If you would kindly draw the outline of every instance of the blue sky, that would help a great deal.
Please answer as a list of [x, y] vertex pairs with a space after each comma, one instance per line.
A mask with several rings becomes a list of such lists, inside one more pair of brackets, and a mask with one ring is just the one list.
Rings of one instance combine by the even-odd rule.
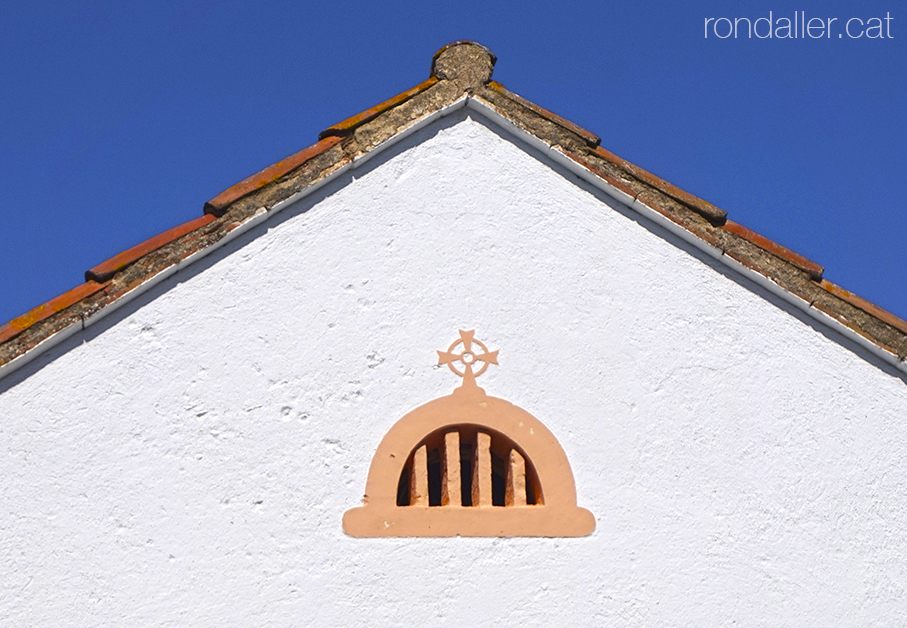
[[[0, 55], [4, 70], [0, 107], [0, 324], [81, 283], [85, 270], [161, 231], [201, 215], [203, 202], [246, 176], [316, 141], [318, 131], [427, 79], [432, 53], [450, 41], [473, 38], [498, 55], [495, 78], [508, 88], [602, 136], [602, 146], [728, 211], [730, 218], [826, 266], [826, 278], [907, 319], [907, 116], [907, 12], [896, 2], [704, 2], [691, 9], [689, 3], [445, 3], [438, 9], [429, 3], [121, 2], [69, 3], [5, 2], [0, 10]], [[792, 18], [795, 11], [833, 23], [831, 38], [705, 38], [706, 18]], [[886, 18], [887, 38], [849, 38], [843, 29], [848, 19]]]

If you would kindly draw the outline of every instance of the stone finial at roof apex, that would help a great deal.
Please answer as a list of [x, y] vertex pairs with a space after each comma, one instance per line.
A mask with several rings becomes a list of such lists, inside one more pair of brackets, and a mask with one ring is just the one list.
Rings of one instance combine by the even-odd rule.
[[431, 74], [434, 78], [453, 80], [464, 90], [486, 84], [490, 81], [497, 58], [488, 48], [472, 41], [457, 41], [442, 48], [434, 55], [432, 63]]

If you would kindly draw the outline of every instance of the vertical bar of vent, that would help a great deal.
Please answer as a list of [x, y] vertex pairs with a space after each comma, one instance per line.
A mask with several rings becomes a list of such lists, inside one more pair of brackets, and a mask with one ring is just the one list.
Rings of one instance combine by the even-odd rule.
[[527, 505], [525, 462], [521, 454], [513, 448], [510, 453], [510, 460], [507, 466], [506, 493], [506, 500], [505, 502], [507, 506], [523, 506]]
[[427, 451], [426, 445], [422, 445], [414, 452], [413, 461], [413, 468], [411, 476], [410, 493], [410, 505], [423, 506], [429, 506], [428, 470]]
[[441, 502], [442, 506], [451, 505], [462, 506], [460, 467], [460, 436], [458, 431], [446, 432], [444, 439], [444, 456], [442, 460], [442, 472], [441, 487], [442, 493]]
[[491, 436], [482, 432], [477, 432], [477, 445], [475, 453], [472, 492], [472, 505], [481, 507], [492, 506], [492, 486], [491, 443]]

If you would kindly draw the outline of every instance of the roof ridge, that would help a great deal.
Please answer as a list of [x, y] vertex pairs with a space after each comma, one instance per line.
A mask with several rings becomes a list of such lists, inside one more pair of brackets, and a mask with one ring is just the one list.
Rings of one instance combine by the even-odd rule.
[[317, 142], [232, 186], [205, 203], [202, 216], [161, 233], [87, 270], [85, 283], [0, 326], [0, 370], [76, 322], [85, 325], [114, 302], [185, 264], [190, 257], [205, 253], [322, 184], [329, 177], [369, 156], [374, 150], [414, 130], [443, 111], [475, 98], [605, 183], [618, 195], [657, 213], [727, 257], [766, 278], [900, 360], [899, 367], [907, 371], [907, 322], [823, 278], [823, 267], [729, 219], [726, 212], [600, 147], [600, 137], [512, 92], [491, 79], [496, 58], [484, 45], [462, 40], [441, 48], [433, 57], [429, 79], [404, 92], [322, 131]]

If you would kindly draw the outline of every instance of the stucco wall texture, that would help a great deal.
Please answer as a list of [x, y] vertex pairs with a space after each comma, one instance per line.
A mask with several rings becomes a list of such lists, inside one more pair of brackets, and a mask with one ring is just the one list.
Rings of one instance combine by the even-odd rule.
[[[477, 114], [464, 109], [436, 122], [301, 201], [0, 381], [0, 624], [12, 626], [352, 626], [356, 625], [895, 626], [907, 624], [907, 384], [892, 368], [549, 162]], [[477, 383], [542, 419], [564, 446], [576, 478], [578, 502], [596, 515], [597, 529], [586, 538], [350, 538], [341, 531], [342, 512], [361, 503], [371, 455], [386, 430], [409, 410], [458, 386], [460, 380], [435, 361], [462, 329], [470, 329], [501, 357]]]

